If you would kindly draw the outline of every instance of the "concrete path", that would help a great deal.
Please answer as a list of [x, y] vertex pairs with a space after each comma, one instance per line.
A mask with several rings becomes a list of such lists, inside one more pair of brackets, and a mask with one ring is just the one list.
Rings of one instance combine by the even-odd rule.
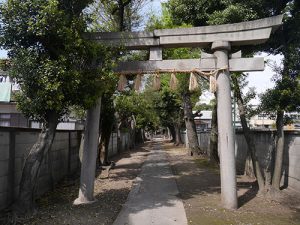
[[161, 149], [159, 142], [156, 142], [153, 147], [143, 166], [140, 174], [136, 179], [136, 181], [129, 195], [126, 203], [119, 214], [113, 225], [187, 225], [186, 215], [182, 201], [176, 196], [179, 192], [168, 161], [166, 157], [166, 153]]

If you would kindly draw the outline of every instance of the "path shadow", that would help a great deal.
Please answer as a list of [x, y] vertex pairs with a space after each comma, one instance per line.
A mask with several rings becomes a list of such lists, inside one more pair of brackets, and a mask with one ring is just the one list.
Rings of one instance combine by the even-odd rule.
[[238, 205], [239, 209], [241, 207], [255, 198], [259, 190], [258, 186], [256, 181], [251, 181], [247, 182], [237, 182], [237, 188], [240, 189], [247, 189], [247, 191], [243, 194], [239, 196], [238, 197]]
[[295, 149], [294, 142], [296, 138], [295, 136], [287, 136], [290, 137], [285, 139], [285, 140], [283, 164], [282, 177], [283, 180], [282, 185], [280, 188], [281, 190], [285, 189], [289, 187], [289, 183], [290, 169], [290, 152], [292, 147], [294, 147]]

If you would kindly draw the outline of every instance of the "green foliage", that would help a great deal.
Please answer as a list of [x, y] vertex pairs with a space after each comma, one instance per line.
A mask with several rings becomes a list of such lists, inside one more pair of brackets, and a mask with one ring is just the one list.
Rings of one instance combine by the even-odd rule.
[[196, 105], [195, 106], [193, 109], [193, 110], [198, 111], [208, 111], [206, 110], [212, 111], [214, 106], [213, 105], [212, 103], [208, 104], [205, 103]]
[[300, 107], [296, 100], [298, 94], [300, 90], [297, 84], [297, 80], [300, 75], [300, 40], [300, 2], [291, 0], [282, 1], [272, 0], [220, 0], [216, 1], [198, 0], [190, 0], [186, 1], [180, 0], [170, 0], [165, 4], [168, 10], [174, 23], [179, 24], [183, 23], [198, 26], [218, 24], [233, 23], [268, 17], [284, 13], [284, 25], [274, 34], [272, 34], [269, 42], [261, 46], [247, 47], [239, 48], [245, 53], [250, 55], [258, 51], [266, 51], [271, 53], [284, 55], [283, 65], [284, 67], [281, 71], [277, 71], [276, 85], [275, 89], [269, 89], [262, 98], [265, 110], [273, 111], [280, 110], [295, 110]]
[[111, 74], [110, 69], [112, 63], [110, 59], [112, 58], [105, 47], [96, 44], [84, 39], [84, 33], [87, 29], [87, 16], [82, 12], [92, 1], [90, 0], [69, 2], [56, 0], [9, 0], [1, 6], [1, 46], [8, 51], [8, 55], [11, 61], [10, 75], [19, 83], [21, 90], [18, 96], [18, 106], [27, 116], [40, 121], [44, 121], [47, 117], [48, 113], [54, 112], [60, 115], [65, 114], [71, 105], [76, 105], [86, 108], [91, 107], [103, 90]]
[[172, 20], [176, 24], [183, 24], [181, 23], [191, 24], [194, 26], [202, 26], [212, 24], [219, 24], [240, 22], [259, 18], [266, 17], [279, 14], [285, 7], [287, 3], [292, 1], [263, 0], [169, 0], [166, 5], [170, 12]]
[[175, 92], [169, 91], [171, 90], [167, 88], [163, 88], [163, 90], [158, 93], [159, 97], [155, 99], [154, 99], [153, 103], [157, 114], [159, 116], [161, 125], [165, 127], [173, 126], [175, 123], [179, 124], [183, 122], [183, 110], [181, 106], [182, 105], [180, 96]]
[[213, 12], [220, 8], [224, 8], [224, 4], [223, 1], [219, 0], [215, 1], [199, 0], [169, 0], [166, 4], [167, 7], [170, 12], [171, 17], [174, 24], [179, 25], [186, 23], [187, 24], [191, 24], [194, 26], [201, 26], [206, 25], [209, 17]]
[[154, 111], [153, 105], [151, 103], [149, 93], [145, 93], [139, 94], [133, 91], [128, 92], [123, 94], [116, 97], [115, 103], [115, 107], [120, 119], [127, 128], [129, 120], [133, 115], [136, 121], [136, 126], [138, 129], [141, 128], [149, 130], [154, 129], [158, 126], [158, 119]]
[[285, 76], [280, 79], [276, 80], [275, 88], [269, 89], [261, 96], [261, 111], [268, 112], [266, 113], [271, 113], [278, 110], [283, 110], [288, 112], [299, 111], [300, 111], [300, 86], [299, 82], [296, 81], [298, 80], [293, 79], [288, 76]]
[[211, 25], [218, 24], [223, 24], [230, 23], [247, 21], [257, 19], [258, 17], [255, 10], [249, 8], [245, 5], [238, 3], [234, 5], [230, 5], [223, 10], [221, 11], [216, 11], [211, 14], [207, 23]]
[[[191, 25], [184, 23], [179, 24], [175, 24], [172, 16], [171, 11], [166, 4], [162, 4], [162, 13], [161, 17], [154, 16], [150, 17], [150, 19], [147, 25], [146, 29], [151, 31], [155, 29], [178, 28], [178, 27], [182, 28], [191, 27]], [[174, 49], [164, 49], [163, 54], [163, 59], [187, 59], [200, 58], [200, 48], [176, 48]], [[191, 95], [194, 105], [198, 100], [198, 99], [201, 94], [201, 89], [191, 92], [189, 90], [189, 80], [190, 74], [184, 73], [177, 73], [176, 76], [179, 82], [178, 87], [176, 91], [179, 97], [181, 95], [187, 95], [185, 94]], [[167, 77], [167, 84], [165, 81], [165, 86], [167, 86], [169, 80]], [[165, 76], [168, 77], [170, 76]]]
[[148, 82], [146, 85], [144, 95], [147, 99], [148, 103], [152, 105], [154, 112], [156, 116], [159, 120], [159, 125], [164, 127], [173, 126], [174, 123], [182, 123], [183, 111], [181, 106], [182, 104], [182, 100], [180, 96], [177, 91], [172, 91], [169, 86], [170, 78], [170, 74], [161, 74], [161, 91], [152, 91], [152, 77], [148, 78]]
[[95, 0], [93, 4], [89, 8], [89, 13], [93, 22], [91, 23], [89, 28], [94, 31], [129, 31], [134, 30], [139, 28], [143, 18], [139, 13], [144, 4], [148, 3], [148, 0]]
[[286, 6], [285, 11], [286, 15], [284, 25], [282, 30], [280, 34], [276, 36], [275, 40], [280, 44], [280, 48], [276, 51], [282, 53], [284, 57], [282, 64], [282, 68], [275, 68], [276, 76], [274, 76], [275, 83], [275, 87], [266, 91], [266, 92], [261, 98], [262, 103], [261, 106], [261, 110], [268, 112], [281, 111], [291, 112], [300, 110], [300, 87], [299, 83], [300, 71], [300, 44], [299, 40], [300, 36], [300, 29], [299, 25], [300, 21], [300, 3], [297, 1], [292, 1]]

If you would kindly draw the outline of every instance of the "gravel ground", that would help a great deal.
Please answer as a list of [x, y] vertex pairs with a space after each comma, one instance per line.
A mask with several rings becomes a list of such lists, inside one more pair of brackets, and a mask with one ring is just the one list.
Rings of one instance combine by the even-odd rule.
[[[183, 201], [189, 225], [300, 225], [300, 194], [287, 189], [283, 191], [282, 198], [278, 201], [274, 201], [256, 197], [257, 190], [253, 187], [253, 181], [247, 177], [238, 177], [238, 194], [239, 206], [238, 210], [232, 211], [223, 209], [221, 205], [220, 192], [220, 184], [219, 171], [216, 166], [211, 166], [206, 159], [189, 157], [186, 153], [186, 149], [180, 147], [176, 147], [172, 144], [166, 142], [162, 144], [164, 149], [168, 154], [168, 159], [171, 164], [173, 173], [174, 173], [179, 191], [179, 196]], [[133, 151], [126, 152], [113, 159], [116, 163], [116, 167], [110, 171], [109, 176], [105, 173], [100, 174], [96, 177], [95, 184], [95, 194], [97, 202], [89, 205], [73, 206], [72, 203], [78, 194], [79, 186], [79, 179], [66, 180], [57, 186], [54, 191], [46, 193], [37, 202], [39, 211], [35, 217], [18, 224], [34, 225], [53, 224], [59, 225], [64, 224], [76, 225], [82, 224], [93, 225], [91, 224], [107, 225], [112, 224], [126, 201], [134, 180], [139, 173], [142, 165], [146, 158], [153, 143], [149, 142]]]
[[123, 153], [119, 156], [111, 159], [116, 162], [116, 167], [110, 170], [108, 178], [107, 173], [103, 172], [96, 177], [95, 184], [95, 195], [97, 202], [89, 205], [73, 206], [72, 203], [78, 196], [79, 184], [79, 179], [71, 180], [65, 180], [55, 188], [55, 190], [47, 193], [37, 200], [38, 208], [38, 214], [21, 224], [32, 225], [34, 224], [39, 225], [54, 224], [58, 225], [62, 224], [79, 225], [79, 224], [90, 225], [94, 224], [105, 225], [112, 224], [125, 202], [130, 191], [134, 180], [139, 173], [142, 165], [153, 143], [148, 142], [135, 150]]
[[218, 167], [210, 165], [206, 159], [200, 158], [192, 158], [186, 155], [186, 149], [182, 148], [177, 148], [170, 144], [165, 143], [164, 149], [168, 152], [173, 171], [175, 175], [181, 199], [183, 200], [189, 224], [194, 225], [245, 225], [300, 225], [300, 194], [290, 190], [284, 190], [280, 201], [274, 201], [256, 197], [257, 189], [253, 188], [253, 180], [243, 176], [238, 177], [238, 195], [239, 209], [233, 211], [223, 209], [221, 205], [220, 190], [220, 177]]

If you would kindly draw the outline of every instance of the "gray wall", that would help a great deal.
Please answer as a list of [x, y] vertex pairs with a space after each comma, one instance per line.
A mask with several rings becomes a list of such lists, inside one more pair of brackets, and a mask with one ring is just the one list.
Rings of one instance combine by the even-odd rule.
[[[209, 154], [209, 147], [210, 137], [210, 133], [206, 131], [199, 131], [197, 132], [198, 138], [198, 142], [202, 151], [206, 152], [206, 154]], [[185, 144], [188, 149], [189, 145], [187, 137], [186, 131], [182, 131], [184, 132], [181, 132], [181, 136], [182, 140]]]
[[[295, 190], [300, 191], [300, 131], [285, 131], [285, 144], [284, 155], [283, 170], [282, 185], [289, 187]], [[274, 141], [275, 135], [274, 131], [254, 131], [255, 146], [257, 150], [257, 154], [260, 164], [265, 168], [267, 167], [272, 168], [274, 164], [270, 159], [274, 154]], [[242, 174], [246, 173], [250, 175], [252, 174], [252, 166], [247, 155], [248, 148], [242, 131], [236, 131], [236, 141], [235, 145], [236, 151], [236, 159], [237, 173]], [[208, 153], [209, 145], [209, 132], [202, 132], [198, 134], [198, 138], [200, 145], [200, 147]], [[186, 139], [186, 135], [182, 135], [184, 142]], [[185, 142], [187, 145], [189, 144]]]
[[[0, 127], [0, 210], [10, 205], [18, 194], [23, 165], [28, 154], [31, 148], [36, 141], [40, 131], [39, 129], [21, 128], [14, 128]], [[53, 144], [51, 149], [45, 157], [41, 167], [41, 171], [39, 177], [37, 195], [39, 196], [52, 188], [54, 184], [58, 182], [67, 176], [73, 174], [80, 168], [79, 151], [82, 131], [57, 130]], [[109, 156], [112, 157], [118, 153], [117, 133], [113, 133], [110, 140], [109, 151]], [[127, 151], [130, 145], [130, 137], [128, 133], [121, 133], [120, 147], [118, 151]]]
[[[11, 204], [16, 197], [19, 190], [19, 185], [22, 173], [22, 168], [29, 151], [37, 139], [40, 130], [31, 129], [13, 128], [0, 128], [0, 210]], [[77, 131], [57, 131], [54, 142], [50, 151], [45, 157], [41, 167], [38, 184], [37, 194], [40, 195], [44, 193], [60, 180], [67, 175], [74, 173], [80, 167], [79, 156], [79, 149], [81, 133]], [[52, 163], [50, 164], [50, 159]]]

